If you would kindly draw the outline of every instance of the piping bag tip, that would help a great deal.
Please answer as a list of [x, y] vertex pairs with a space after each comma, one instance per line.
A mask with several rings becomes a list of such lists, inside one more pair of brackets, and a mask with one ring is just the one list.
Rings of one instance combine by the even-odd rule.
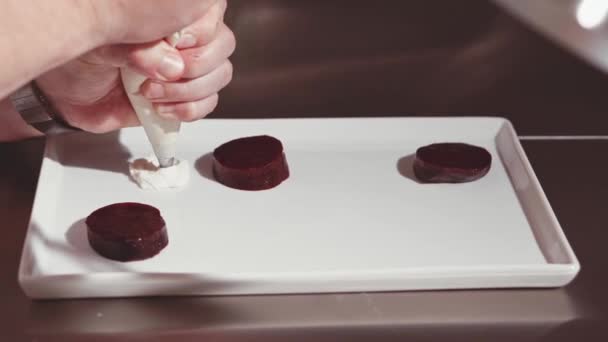
[[178, 164], [179, 162], [175, 157], [171, 157], [169, 158], [158, 158], [159, 166], [161, 168], [167, 168], [172, 167]]

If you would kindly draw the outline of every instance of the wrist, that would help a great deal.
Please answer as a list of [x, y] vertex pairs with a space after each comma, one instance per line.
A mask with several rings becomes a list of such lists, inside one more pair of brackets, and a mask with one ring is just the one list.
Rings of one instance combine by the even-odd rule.
[[74, 93], [78, 91], [78, 88], [73, 87], [70, 83], [65, 82], [67, 76], [62, 73], [47, 73], [38, 78], [33, 81], [39, 92], [41, 93], [52, 108], [52, 117], [65, 125], [73, 127], [81, 130], [83, 129], [75, 119], [74, 121], [74, 117], [78, 117], [79, 107], [82, 107], [65, 98], [66, 93]]
[[10, 100], [14, 108], [21, 117], [24, 122], [44, 135], [53, 135], [77, 131], [77, 129], [69, 124], [61, 118], [54, 105], [37, 86], [35, 82], [31, 82], [16, 91], [10, 96]]

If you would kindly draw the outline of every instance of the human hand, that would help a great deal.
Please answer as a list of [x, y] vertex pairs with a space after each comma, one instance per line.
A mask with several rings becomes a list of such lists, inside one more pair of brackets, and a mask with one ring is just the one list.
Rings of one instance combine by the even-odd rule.
[[[160, 24], [153, 33], [127, 29], [120, 35], [108, 33], [114, 44], [102, 46], [62, 66], [49, 71], [35, 81], [69, 124], [89, 132], [102, 133], [129, 126], [139, 125], [138, 120], [125, 92], [120, 77], [120, 67], [128, 66], [149, 77], [140, 89], [141, 94], [154, 103], [160, 115], [176, 118], [182, 121], [191, 121], [199, 119], [210, 113], [217, 105], [219, 91], [228, 84], [232, 77], [232, 66], [228, 59], [235, 49], [235, 39], [233, 33], [224, 23], [223, 19], [227, 4], [226, 0], [216, 0], [203, 12], [201, 16], [183, 30], [183, 35], [176, 49], [160, 38], [178, 30], [175, 25]], [[122, 1], [132, 6], [138, 3], [145, 7], [144, 0]], [[174, 6], [175, 2], [154, 0], [167, 6]], [[158, 18], [158, 22], [166, 21], [181, 21], [176, 19]], [[153, 42], [141, 43], [149, 40], [154, 38]], [[178, 2], [193, 2], [184, 0]]]

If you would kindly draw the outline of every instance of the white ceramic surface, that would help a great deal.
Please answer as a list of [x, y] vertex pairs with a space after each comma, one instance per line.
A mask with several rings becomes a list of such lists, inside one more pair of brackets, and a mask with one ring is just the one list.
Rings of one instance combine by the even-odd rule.
[[[115, 297], [163, 295], [217, 295], [529, 287], [552, 287], [565, 285], [577, 275], [579, 265], [508, 121], [490, 117], [480, 118], [277, 119], [263, 120], [205, 120], [182, 127], [178, 157], [189, 159], [194, 168], [188, 188], [155, 192], [141, 190], [127, 177], [127, 160], [148, 156], [151, 152], [143, 130], [136, 128], [101, 136], [74, 135], [52, 138], [48, 142], [18, 276], [25, 293], [34, 298]], [[148, 260], [130, 263], [115, 262], [100, 257], [87, 245], [84, 219], [92, 211], [107, 204], [129, 201], [143, 202], [160, 208], [168, 226], [170, 244], [160, 255]], [[249, 192], [228, 188], [212, 180], [210, 152], [220, 144], [236, 137], [269, 133], [283, 141], [291, 173], [290, 178], [274, 190]], [[494, 156], [492, 170], [479, 181], [463, 184], [418, 184], [411, 173], [411, 157], [418, 146], [441, 141], [467, 142], [486, 147]]]

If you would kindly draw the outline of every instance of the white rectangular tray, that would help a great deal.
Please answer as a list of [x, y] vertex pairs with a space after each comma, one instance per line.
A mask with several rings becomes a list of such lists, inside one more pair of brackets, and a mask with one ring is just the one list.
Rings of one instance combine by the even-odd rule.
[[[502, 118], [372, 118], [352, 119], [206, 120], [185, 126], [179, 142], [180, 157], [193, 163], [188, 187], [177, 191], [154, 192], [141, 190], [127, 177], [127, 160], [148, 156], [152, 152], [141, 127], [99, 136], [80, 134], [49, 139], [46, 149], [19, 272], [19, 282], [28, 296], [38, 298], [115, 297], [169, 295], [219, 295], [528, 287], [555, 287], [565, 285], [575, 277], [580, 267], [544, 194], [510, 123]], [[96, 208], [118, 202], [143, 202], [159, 208], [167, 223], [170, 241], [168, 247], [153, 259], [129, 263], [113, 262], [99, 256], [87, 245], [85, 219]], [[210, 152], [220, 144], [234, 138], [267, 133], [283, 141], [292, 176], [276, 189], [259, 192], [238, 191], [224, 186], [212, 180]], [[412, 155], [420, 145], [445, 141], [466, 142], [486, 147], [493, 155], [493, 167], [483, 179], [467, 184], [419, 184], [411, 172]]]

